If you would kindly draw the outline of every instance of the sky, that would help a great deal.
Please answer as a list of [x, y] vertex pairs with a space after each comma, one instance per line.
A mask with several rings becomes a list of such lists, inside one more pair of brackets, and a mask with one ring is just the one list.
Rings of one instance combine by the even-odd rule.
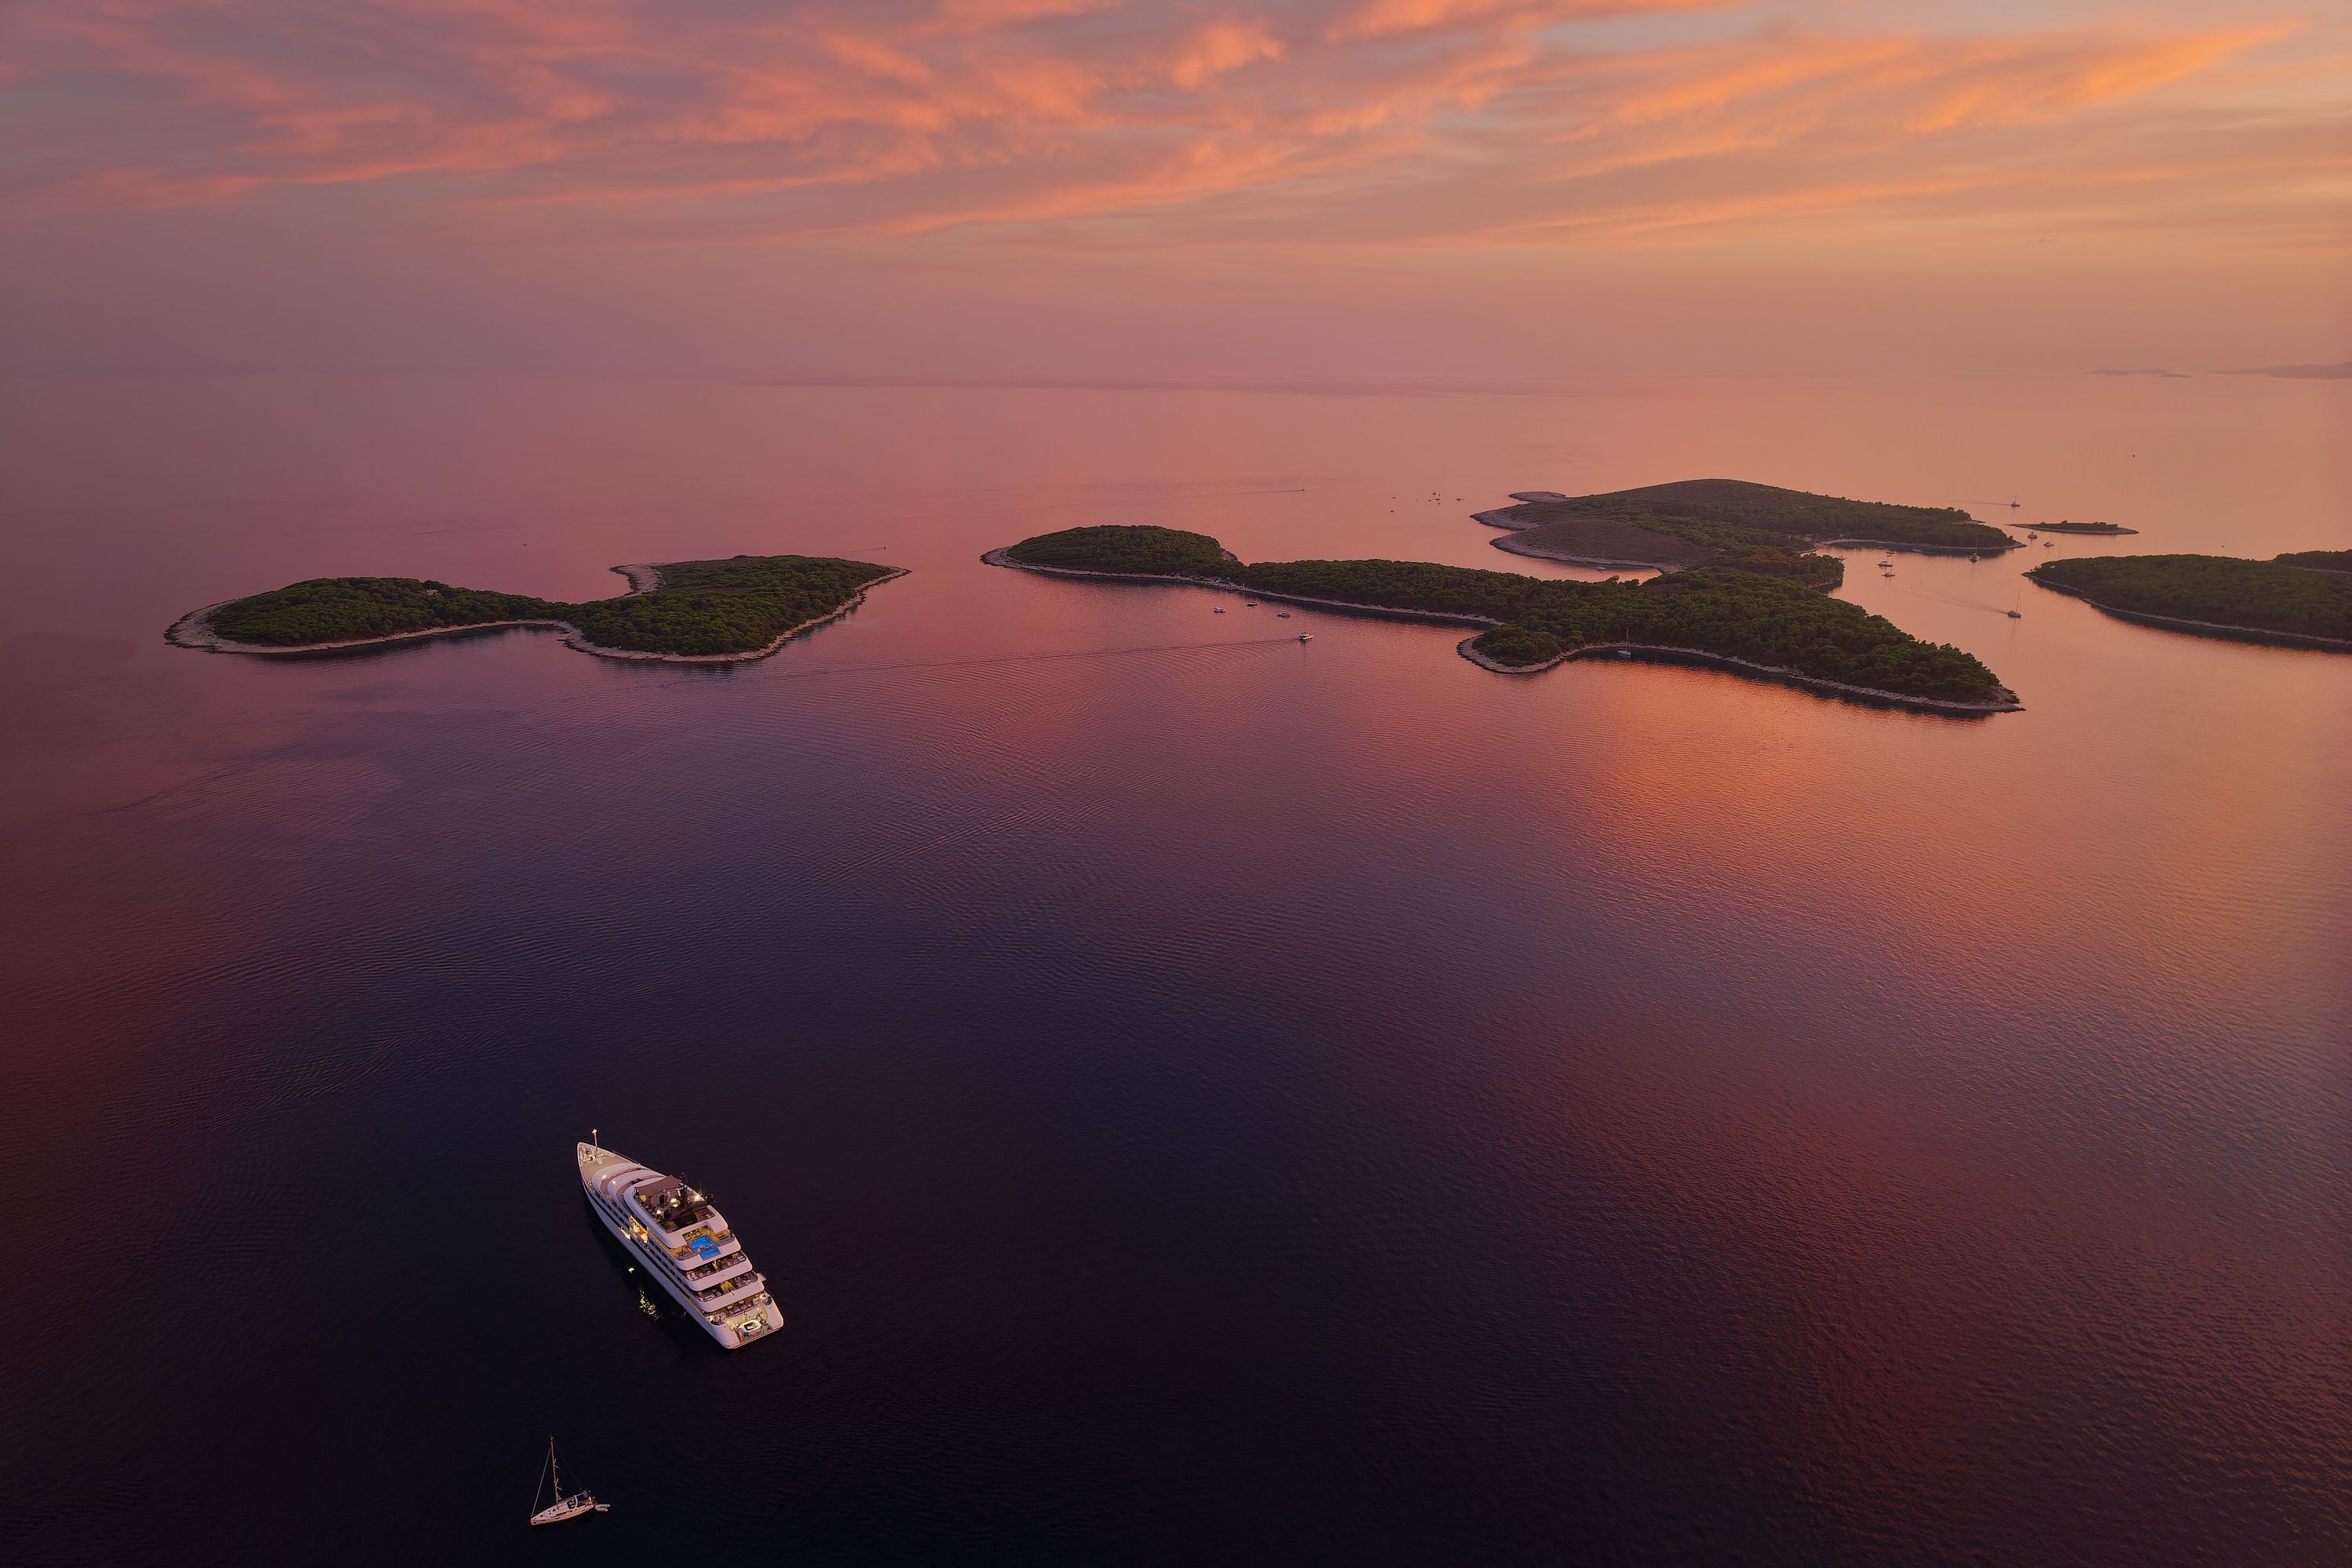
[[0, 369], [527, 369], [824, 380], [1465, 382], [1613, 375], [2201, 369], [2352, 358], [2352, 7], [2287, 5], [1558, 0], [0, 0]]

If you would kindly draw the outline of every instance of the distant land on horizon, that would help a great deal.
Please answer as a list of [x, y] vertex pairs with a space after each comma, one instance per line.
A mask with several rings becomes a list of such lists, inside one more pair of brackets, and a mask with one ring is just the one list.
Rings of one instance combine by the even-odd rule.
[[[2212, 374], [2258, 376], [2289, 379], [2352, 379], [2352, 360], [2330, 364], [2283, 364], [2268, 366], [2228, 369], [2205, 373]], [[2161, 368], [2098, 368], [2088, 373], [2095, 375], [2118, 377], [2147, 376], [2172, 379], [2191, 379], [2191, 374]]]
[[2285, 364], [2223, 371], [2218, 374], [2238, 375], [2255, 375], [2290, 379], [2352, 379], [2352, 360], [2330, 364]]

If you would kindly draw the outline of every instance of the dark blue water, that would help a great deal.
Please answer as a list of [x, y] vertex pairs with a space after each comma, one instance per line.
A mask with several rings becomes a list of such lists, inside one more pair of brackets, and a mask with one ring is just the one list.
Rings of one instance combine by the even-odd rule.
[[[2338, 1563], [2352, 1555], [2352, 659], [2173, 637], [2042, 594], [2011, 623], [2016, 569], [1906, 560], [1886, 614], [1982, 654], [2030, 710], [1975, 724], [1883, 712], [1702, 670], [1586, 665], [1516, 681], [1469, 667], [1443, 628], [1210, 609], [1206, 593], [1052, 582], [980, 566], [983, 548], [1084, 518], [1206, 526], [1254, 558], [1338, 549], [1507, 565], [1464, 515], [1510, 488], [1712, 471], [1700, 451], [1619, 479], [1605, 450], [1536, 450], [1563, 410], [1374, 400], [940, 395], [917, 411], [953, 457], [904, 453], [906, 406], [803, 401], [788, 433], [719, 392], [576, 387], [486, 414], [408, 388], [243, 390], [226, 413], [187, 391], [47, 396], [38, 463], [9, 514], [29, 609], [0, 645], [7, 899], [0, 1125], [20, 1260], [5, 1279], [0, 1523], [9, 1561], [1633, 1561]], [[764, 547], [864, 552], [915, 572], [773, 660], [724, 671], [618, 665], [522, 632], [283, 664], [169, 650], [156, 635], [183, 608], [321, 570], [407, 570], [541, 593], [592, 593], [609, 563]], [[641, 1292], [580, 1199], [570, 1146], [588, 1133], [713, 1192], [774, 1284], [785, 1331], [730, 1355]], [[1958, 456], [1885, 456], [1853, 399], [1790, 483], [1941, 503]], [[2268, 408], [2294, 486], [2261, 552], [2317, 544], [2335, 474]], [[549, 1435], [612, 1513], [527, 1531], [530, 1480]], [[1964, 447], [2052, 417], [1990, 414], [1967, 393], [1941, 410]], [[1443, 508], [1388, 511], [1404, 453], [1446, 477]], [[2171, 474], [2141, 500], [2181, 541], [2208, 509]], [[1801, 419], [1706, 391], [1691, 423]], [[1647, 461], [1649, 402], [1608, 413]], [[2158, 412], [2076, 409], [2082, 432]]]

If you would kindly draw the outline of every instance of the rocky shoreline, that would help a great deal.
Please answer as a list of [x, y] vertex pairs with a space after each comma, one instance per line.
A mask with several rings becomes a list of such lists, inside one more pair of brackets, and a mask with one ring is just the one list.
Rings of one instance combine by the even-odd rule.
[[1622, 571], [1644, 570], [1666, 574], [1687, 568], [1675, 563], [1564, 553], [1538, 548], [1525, 542], [1518, 532], [1513, 531], [1489, 541], [1491, 546], [1513, 553], [1598, 570]]
[[2352, 639], [2333, 638], [2321, 636], [2200, 621], [2128, 609], [2100, 602], [2074, 588], [2028, 575], [2028, 579], [2043, 589], [2072, 596], [2116, 617], [2167, 629], [2177, 629], [2224, 639], [2334, 651], [2352, 651]]
[[1457, 645], [1457, 653], [1482, 668], [1506, 674], [1535, 674], [1574, 660], [1621, 652], [1653, 662], [1702, 664], [1869, 703], [1948, 716], [1979, 716], [2025, 710], [2010, 689], [1999, 688], [2003, 699], [1985, 704], [1918, 697], [1808, 676], [1794, 670], [1698, 649], [1627, 642], [1593, 643], [1566, 651], [1538, 665], [1520, 667], [1502, 665], [1475, 650], [1474, 637]]
[[[1978, 716], [2023, 710], [2023, 705], [2008, 688], [1998, 688], [2002, 700], [1989, 703], [1971, 703], [1915, 696], [1814, 678], [1795, 671], [1703, 650], [1623, 642], [1583, 645], [1537, 665], [1510, 667], [1476, 651], [1475, 636], [1456, 644], [1457, 654], [1483, 668], [1505, 675], [1534, 675], [1578, 658], [1622, 650], [1668, 662], [1695, 661], [1727, 668], [1735, 672], [1806, 688], [1871, 704], [1950, 716]], [[1381, 617], [1409, 619], [1439, 624], [1491, 627], [1501, 624], [1488, 617], [1402, 609], [1267, 592], [1223, 580], [1170, 574], [1132, 574], [1031, 565], [1011, 559], [1002, 547], [983, 553], [983, 563], [1048, 574], [1119, 582], [1160, 582], [1255, 595], [1259, 599], [1327, 608]]]
[[1824, 539], [1803, 536], [1817, 546], [1833, 548], [1868, 547], [1893, 552], [1964, 556], [1972, 556], [2027, 548], [2023, 542], [2012, 539], [2000, 544], [1949, 546], [1857, 538]]
[[[1691, 569], [1688, 565], [1565, 554], [1514, 544], [1508, 536], [1535, 531], [1548, 525], [1507, 519], [1508, 508], [1493, 509], [1471, 514], [1472, 521], [1502, 531], [1507, 536], [1489, 541], [1494, 547], [1513, 552], [1599, 569], [1644, 569], [1665, 573]], [[2027, 548], [2023, 542], [2009, 536], [2000, 544], [1949, 546], [1857, 538], [1823, 538], [1799, 534], [1791, 535], [1819, 548], [1870, 548], [1922, 554], [1978, 555]], [[1550, 492], [1513, 492], [1515, 501], [1553, 498]]]
[[[560, 630], [564, 646], [602, 658], [623, 660], [700, 665], [740, 663], [768, 658], [796, 636], [844, 616], [860, 605], [869, 589], [908, 574], [901, 567], [860, 586], [850, 598], [835, 609], [792, 626], [758, 649], [714, 655], [688, 655], [613, 647], [595, 643], [575, 624], [558, 618], [535, 617], [419, 629], [370, 637], [287, 647], [239, 643], [221, 637], [211, 627], [211, 615], [234, 600], [218, 602], [182, 616], [164, 631], [165, 640], [174, 646], [202, 651], [283, 658], [319, 656], [437, 637], [455, 636], [516, 627], [536, 627]], [[645, 563], [612, 566], [631, 584], [625, 597], [654, 592], [661, 580], [658, 567]]]

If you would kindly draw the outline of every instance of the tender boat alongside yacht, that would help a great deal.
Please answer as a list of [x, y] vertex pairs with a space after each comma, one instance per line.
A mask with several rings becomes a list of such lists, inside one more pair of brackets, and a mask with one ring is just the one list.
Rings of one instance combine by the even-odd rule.
[[574, 1145], [580, 1178], [593, 1210], [624, 1247], [644, 1263], [646, 1273], [725, 1349], [732, 1350], [781, 1326], [781, 1317], [762, 1274], [753, 1268], [726, 1219], [705, 1194], [680, 1179], [651, 1169], [590, 1141]]

